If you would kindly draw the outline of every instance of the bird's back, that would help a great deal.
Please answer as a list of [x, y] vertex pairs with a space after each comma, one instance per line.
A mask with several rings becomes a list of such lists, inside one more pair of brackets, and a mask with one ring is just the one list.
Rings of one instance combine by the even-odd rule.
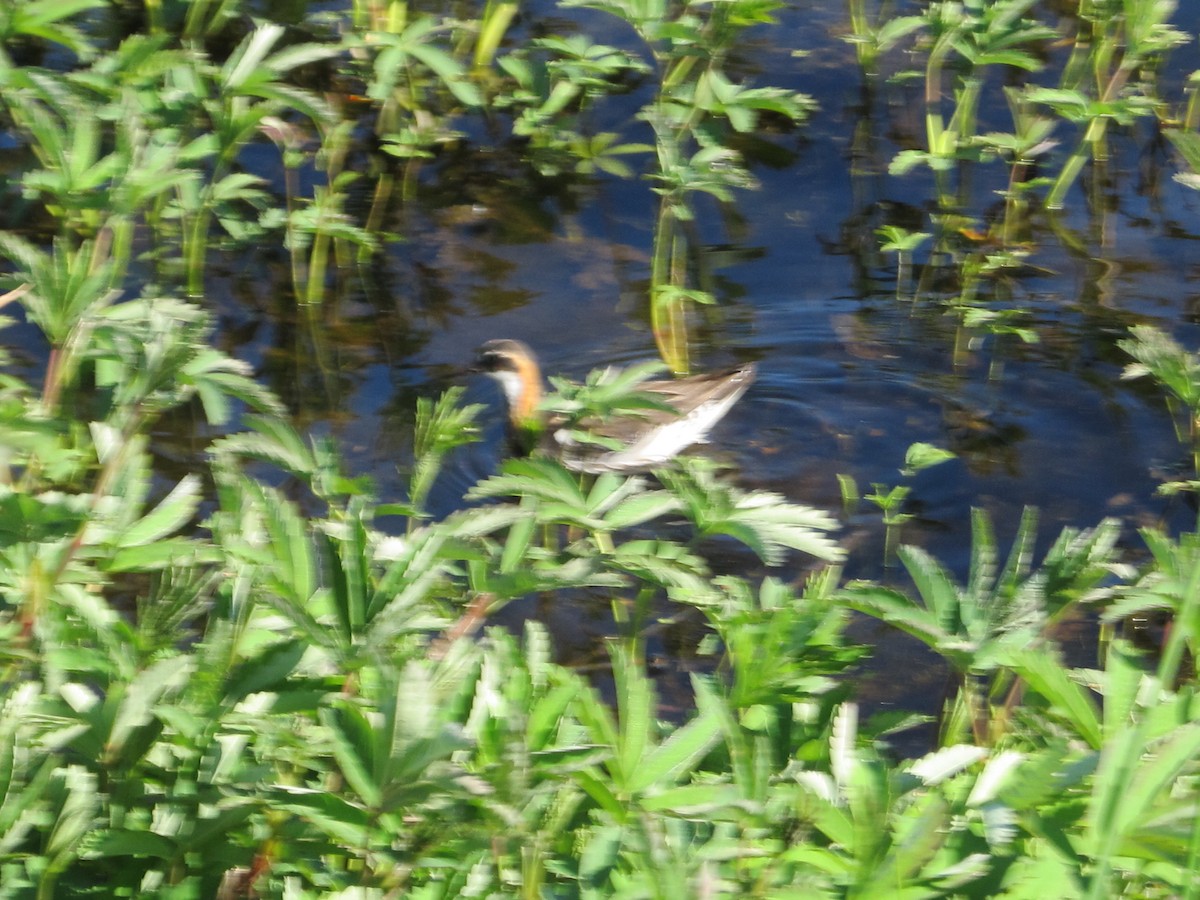
[[[670, 406], [673, 411], [655, 409], [646, 411], [645, 415], [600, 422], [579, 422], [578, 429], [590, 431], [599, 439], [595, 442], [580, 442], [566, 429], [552, 429], [552, 439], [565, 465], [573, 470], [590, 473], [644, 470], [664, 463], [693, 445], [705, 441], [710, 430], [735, 404], [754, 380], [756, 367], [750, 364], [738, 368], [679, 379], [645, 382], [638, 386], [639, 391], [654, 395]], [[617, 450], [606, 444], [620, 445]]]

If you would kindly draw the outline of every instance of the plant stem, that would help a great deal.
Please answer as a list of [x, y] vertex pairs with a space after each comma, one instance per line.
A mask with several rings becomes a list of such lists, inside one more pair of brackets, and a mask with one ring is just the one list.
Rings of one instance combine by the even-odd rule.
[[674, 372], [686, 372], [689, 367], [687, 338], [683, 302], [677, 294], [663, 289], [669, 286], [682, 286], [686, 277], [686, 240], [679, 232], [675, 213], [670, 198], [664, 197], [661, 204], [656, 228], [651, 269], [651, 326], [660, 355]]
[[[1047, 197], [1045, 204], [1048, 209], [1061, 209], [1067, 193], [1078, 177], [1089, 158], [1099, 158], [1101, 146], [1106, 134], [1109, 120], [1107, 116], [1095, 116], [1090, 121], [1083, 137], [1060, 173]], [[1105, 102], [1109, 102], [1117, 96], [1126, 83], [1132, 71], [1127, 60], [1114, 73], [1101, 99]]]

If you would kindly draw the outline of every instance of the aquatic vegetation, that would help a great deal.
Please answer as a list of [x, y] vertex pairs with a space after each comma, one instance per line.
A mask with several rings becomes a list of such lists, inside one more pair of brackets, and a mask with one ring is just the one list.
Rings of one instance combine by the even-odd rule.
[[[893, 173], [902, 173], [917, 163], [928, 164], [938, 175], [941, 206], [949, 208], [953, 202], [943, 176], [959, 161], [977, 154], [976, 123], [988, 66], [1001, 65], [1035, 72], [1042, 66], [1034, 52], [1037, 45], [1058, 37], [1054, 30], [1025, 16], [1037, 0], [1002, 0], [998, 2], [973, 1], [969, 2], [938, 2], [930, 4], [924, 16], [929, 45], [924, 76], [925, 121], [927, 148], [923, 151], [902, 151], [891, 164]], [[953, 112], [947, 120], [942, 111], [944, 73], [952, 61], [960, 63], [955, 80]]]
[[1130, 337], [1119, 342], [1119, 346], [1135, 360], [1125, 367], [1122, 377], [1128, 379], [1151, 377], [1164, 394], [1180, 444], [1189, 450], [1193, 478], [1165, 483], [1159, 489], [1169, 493], [1184, 490], [1194, 491], [1200, 487], [1200, 355], [1184, 348], [1179, 342], [1153, 326], [1143, 325], [1131, 328]]
[[734, 134], [754, 132], [761, 117], [770, 114], [800, 123], [812, 108], [811, 99], [802, 94], [773, 87], [749, 87], [728, 77], [725, 64], [746, 29], [769, 23], [782, 4], [773, 0], [734, 0], [715, 4], [687, 2], [677, 8], [657, 0], [573, 0], [570, 4], [597, 8], [614, 15], [631, 27], [653, 56], [657, 78], [657, 94], [639, 113], [653, 131], [657, 168], [652, 174], [661, 201], [655, 229], [650, 279], [650, 322], [661, 357], [672, 371], [685, 374], [690, 368], [688, 313], [691, 303], [713, 303], [712, 294], [690, 277], [699, 241], [691, 226], [696, 215], [695, 198], [706, 194], [722, 202], [731, 202], [735, 190], [754, 187], [755, 181], [729, 137]]
[[1026, 509], [1006, 563], [1001, 567], [991, 524], [981, 510], [974, 514], [971, 565], [965, 585], [958, 585], [939, 564], [915, 547], [903, 547], [899, 553], [924, 604], [919, 606], [901, 592], [871, 584], [850, 584], [843, 595], [853, 607], [882, 618], [933, 647], [952, 667], [958, 679], [956, 696], [947, 707], [939, 741], [945, 746], [969, 739], [982, 746], [996, 742], [1003, 735], [992, 730], [1005, 727], [1005, 717], [986, 707], [986, 703], [1012, 689], [1013, 679], [1005, 661], [1012, 650], [1033, 650], [1050, 644], [1050, 629], [1076, 603], [1085, 602], [1111, 569], [1120, 524], [1112, 519], [1087, 532], [1065, 531], [1046, 555], [1040, 570], [1032, 571], [1032, 547], [1036, 534], [1036, 512]]
[[[901, 526], [913, 517], [911, 513], [904, 512], [905, 503], [912, 491], [912, 484], [889, 485], [873, 481], [871, 493], [862, 494], [856, 480], [848, 474], [839, 473], [837, 477], [846, 516], [853, 516], [863, 500], [878, 508], [885, 528], [884, 565], [889, 565], [893, 561]], [[921, 471], [954, 458], [953, 452], [921, 442], [909, 446], [905, 455], [905, 465], [899, 470], [905, 478], [911, 478]]]
[[[1087, 124], [1083, 137], [1061, 171], [1045, 201], [1049, 209], [1062, 207], [1067, 193], [1088, 159], [1101, 160], [1106, 157], [1104, 142], [1109, 123], [1126, 123], [1136, 116], [1153, 114], [1160, 101], [1148, 88], [1148, 73], [1167, 51], [1187, 41], [1189, 37], [1169, 24], [1176, 7], [1174, 0], [1133, 0], [1124, 4], [1088, 3], [1081, 10], [1081, 23], [1072, 57], [1065, 67], [1060, 88], [1031, 92], [1030, 101], [1046, 104], [1073, 121]], [[1140, 75], [1144, 84], [1132, 83]]]

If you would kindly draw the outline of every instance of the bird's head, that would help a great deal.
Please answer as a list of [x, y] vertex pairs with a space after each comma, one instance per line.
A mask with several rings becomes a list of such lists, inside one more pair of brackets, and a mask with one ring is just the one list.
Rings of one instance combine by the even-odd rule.
[[540, 368], [532, 350], [521, 341], [510, 339], [489, 340], [478, 348], [475, 368], [498, 381], [508, 402], [510, 420], [515, 427], [526, 429], [535, 428], [540, 425], [539, 407], [543, 391]]

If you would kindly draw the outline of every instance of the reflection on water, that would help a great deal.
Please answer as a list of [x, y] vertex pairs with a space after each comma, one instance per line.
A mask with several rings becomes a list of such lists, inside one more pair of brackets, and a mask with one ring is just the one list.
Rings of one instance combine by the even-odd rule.
[[[896, 258], [880, 252], [875, 230], [885, 224], [928, 230], [935, 197], [928, 169], [895, 178], [887, 170], [894, 153], [924, 139], [916, 85], [882, 83], [865, 92], [835, 4], [795, 3], [769, 42], [763, 37], [743, 62], [770, 73], [771, 82], [814, 94], [821, 108], [806, 127], [746, 148], [762, 186], [730, 208], [703, 204], [699, 229], [720, 304], [695, 311], [696, 360], [699, 368], [757, 361], [759, 381], [712, 436], [711, 452], [735, 465], [741, 483], [835, 510], [842, 506], [836, 475], [850, 475], [861, 485], [898, 483], [906, 446], [920, 440], [953, 450], [959, 458], [914, 477], [903, 540], [923, 546], [960, 575], [967, 567], [970, 507], [987, 508], [1005, 546], [1025, 504], [1041, 508], [1043, 547], [1064, 525], [1088, 526], [1111, 514], [1131, 525], [1184, 523], [1193, 512], [1154, 495], [1155, 484], [1181, 457], [1159, 394], [1147, 386], [1118, 380], [1127, 359], [1115, 345], [1133, 323], [1152, 320], [1196, 345], [1198, 196], [1172, 181], [1173, 159], [1148, 120], [1114, 132], [1103, 184], [1078, 185], [1062, 218], [1035, 217], [1025, 228], [1026, 264], [985, 285], [981, 294], [1022, 310], [1021, 323], [1040, 337], [1029, 345], [1013, 334], [965, 336], [937, 298], [948, 288], [919, 254], [911, 283], [896, 290]], [[474, 347], [490, 337], [519, 337], [535, 347], [547, 371], [579, 377], [593, 367], [653, 357], [645, 304], [656, 199], [648, 182], [601, 179], [594, 183], [537, 180], [514, 163], [516, 155], [477, 136], [425, 170], [417, 198], [394, 211], [386, 227], [405, 238], [365, 265], [344, 273], [318, 324], [295, 319], [283, 257], [224, 259], [225, 348], [255, 362], [307, 427], [339, 437], [353, 469], [374, 476], [385, 499], [399, 491], [415, 398], [461, 382]], [[860, 625], [855, 636], [879, 646], [871, 670], [925, 672], [920, 680], [879, 679], [872, 693], [881, 704], [938, 698], [942, 675], [906, 641], [874, 622]], [[607, 604], [533, 599], [504, 613], [506, 623], [532, 615], [548, 621], [569, 659], [592, 660], [609, 626]], [[879, 518], [861, 509], [846, 516], [847, 577], [887, 578]], [[961, 206], [980, 224], [1001, 212], [1005, 166], [992, 162], [959, 170]], [[438, 509], [451, 509], [472, 479], [496, 465], [495, 449], [473, 447], [439, 487]], [[1195, 47], [1184, 47], [1168, 80], [1196, 68]], [[645, 140], [644, 125], [609, 114], [631, 140]], [[1007, 110], [984, 108], [982, 129], [1007, 125]], [[487, 385], [471, 382], [468, 399], [499, 403]], [[961, 253], [978, 252], [964, 228]], [[667, 658], [674, 643], [664, 638], [656, 647]], [[1059, 153], [1076, 140], [1064, 132]], [[495, 439], [498, 410], [486, 433]], [[619, 43], [617, 33], [592, 36]]]

